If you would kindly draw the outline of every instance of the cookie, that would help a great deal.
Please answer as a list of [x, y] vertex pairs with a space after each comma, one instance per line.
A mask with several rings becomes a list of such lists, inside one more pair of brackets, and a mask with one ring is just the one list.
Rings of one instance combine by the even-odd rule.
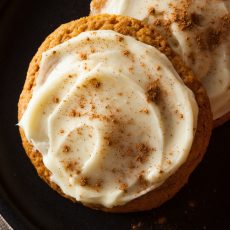
[[[158, 207], [171, 198], [187, 183], [189, 176], [202, 159], [208, 144], [212, 128], [212, 116], [207, 95], [201, 84], [183, 62], [170, 48], [160, 34], [154, 28], [140, 21], [124, 16], [99, 15], [84, 18], [62, 25], [46, 38], [31, 62], [28, 70], [25, 84], [18, 103], [18, 117], [23, 145], [28, 156], [35, 167], [39, 176], [61, 195], [75, 202], [79, 201], [89, 207], [109, 212], [130, 212], [147, 210]], [[170, 139], [172, 143], [178, 143], [178, 150], [170, 148]], [[92, 154], [91, 149], [97, 150]]]
[[160, 2], [155, 0], [148, 1], [112, 0], [103, 1], [95, 0], [91, 4], [91, 14], [109, 13], [114, 14], [118, 14], [133, 17], [137, 19], [142, 20], [154, 26], [160, 31], [171, 47], [177, 54], [181, 56], [184, 61], [193, 71], [195, 75], [203, 84], [209, 96], [214, 119], [214, 126], [220, 125], [229, 120], [230, 116], [230, 68], [230, 41], [229, 37], [230, 25], [230, 7], [227, 1], [199, 1], [181, 0], [177, 1], [171, 0], [165, 0]]

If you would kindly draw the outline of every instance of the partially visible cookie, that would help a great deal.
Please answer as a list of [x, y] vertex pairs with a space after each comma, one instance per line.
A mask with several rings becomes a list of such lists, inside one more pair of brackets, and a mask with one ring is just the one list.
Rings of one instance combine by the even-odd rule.
[[223, 0], [219, 1], [210, 0], [206, 1], [174, 0], [164, 0], [160, 1], [154, 0], [147, 1], [131, 0], [109, 0], [105, 1], [97, 0], [93, 0], [91, 4], [91, 14], [109, 13], [123, 15], [133, 17], [155, 26], [162, 34], [174, 51], [181, 56], [184, 61], [193, 71], [195, 75], [203, 84], [209, 96], [214, 119], [214, 127], [222, 124], [230, 119], [230, 7], [228, 1]]
[[[18, 117], [23, 145], [28, 156], [34, 165], [40, 177], [59, 193], [74, 202], [79, 201], [92, 208], [110, 212], [131, 212], [148, 210], [159, 206], [172, 197], [187, 183], [189, 176], [202, 159], [208, 144], [212, 128], [212, 117], [208, 98], [202, 86], [180, 59], [169, 47], [160, 34], [152, 27], [142, 22], [128, 17], [105, 15], [97, 15], [84, 18], [62, 25], [47, 37], [30, 64], [26, 80], [18, 105]], [[120, 196], [111, 196], [110, 183], [118, 184], [114, 189]], [[163, 65], [153, 65], [153, 62], [146, 62], [154, 53], [155, 59]], [[158, 166], [151, 163], [160, 162], [156, 154], [163, 154], [162, 163]], [[122, 63], [121, 69], [113, 69], [113, 62]], [[129, 180], [135, 182], [134, 173], [137, 173], [138, 184], [129, 185]], [[170, 141], [179, 145], [167, 150], [170, 146]], [[135, 68], [144, 73], [137, 77]], [[186, 145], [188, 150], [181, 150], [182, 143]], [[116, 198], [112, 204], [106, 197]], [[143, 194], [136, 196], [139, 188]], [[98, 150], [94, 153], [90, 152], [94, 148]], [[176, 77], [178, 73], [183, 81]], [[62, 94], [68, 87], [68, 93]], [[182, 105], [178, 102], [188, 101]], [[172, 83], [168, 84], [168, 76]], [[97, 143], [102, 143], [99, 149]], [[123, 204], [113, 205], [117, 203], [123, 202]], [[174, 84], [177, 90], [173, 90]], [[152, 49], [153, 53], [147, 50]], [[154, 184], [149, 183], [153, 180]]]

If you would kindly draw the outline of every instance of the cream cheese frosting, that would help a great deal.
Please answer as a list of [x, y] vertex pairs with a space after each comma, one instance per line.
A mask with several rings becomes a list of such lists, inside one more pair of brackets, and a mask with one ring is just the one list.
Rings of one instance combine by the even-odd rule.
[[208, 0], [204, 1], [198, 0], [140, 0], [106, 0], [101, 7], [97, 7], [95, 3], [100, 1], [93, 1], [91, 4], [91, 10], [92, 14], [105, 13], [124, 15], [147, 21], [147, 22], [156, 26], [168, 41], [174, 51], [180, 55], [188, 66], [193, 70], [195, 74], [202, 82], [208, 93], [210, 100], [214, 119], [217, 119], [230, 112], [230, 5], [229, 1], [219, 0]]
[[65, 194], [72, 197], [81, 202], [111, 207], [124, 204], [158, 187], [168, 179], [186, 160], [189, 154], [193, 141], [197, 123], [198, 107], [193, 94], [185, 85], [166, 56], [155, 48], [140, 42], [131, 37], [122, 35], [116, 32], [107, 30], [85, 32], [43, 53], [33, 95], [19, 124], [24, 131], [27, 139], [42, 155], [44, 164], [51, 173], [51, 180], [57, 184]]

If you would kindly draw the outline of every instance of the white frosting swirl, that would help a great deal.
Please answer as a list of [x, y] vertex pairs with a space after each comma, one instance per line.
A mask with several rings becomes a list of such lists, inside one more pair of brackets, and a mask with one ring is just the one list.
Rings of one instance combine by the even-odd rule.
[[85, 32], [43, 53], [40, 68], [32, 98], [19, 124], [23, 129], [27, 138], [42, 154], [44, 164], [52, 174], [51, 178], [62, 190], [66, 194], [84, 203], [98, 204], [108, 207], [124, 204], [158, 187], [186, 161], [192, 145], [197, 122], [198, 108], [193, 94], [184, 84], [166, 56], [153, 47], [140, 42], [129, 36], [124, 36], [113, 31], [100, 31]]
[[[179, 54], [202, 82], [209, 95], [214, 119], [217, 119], [230, 112], [230, 35], [229, 31], [230, 26], [229, 21], [230, 5], [229, 1], [217, 0], [206, 0], [208, 1], [195, 0], [191, 1], [187, 0], [131, 0], [107, 0], [105, 6], [98, 10], [92, 2], [91, 7], [92, 14], [107, 13], [124, 15], [136, 18], [140, 20], [145, 20], [151, 24], [160, 24], [163, 22], [166, 26], [160, 28], [161, 32], [164, 34], [172, 48]], [[221, 29], [227, 30], [221, 36], [219, 44], [211, 49], [206, 49], [199, 47], [200, 37], [206, 36], [202, 42], [204, 46], [208, 47], [216, 39], [220, 39], [215, 37]], [[191, 28], [185, 30], [184, 26], [188, 26], [186, 21], [191, 15], [194, 20]], [[225, 28], [223, 28], [223, 17], [228, 15], [228, 23], [226, 20]], [[169, 21], [173, 22], [167, 25]]]

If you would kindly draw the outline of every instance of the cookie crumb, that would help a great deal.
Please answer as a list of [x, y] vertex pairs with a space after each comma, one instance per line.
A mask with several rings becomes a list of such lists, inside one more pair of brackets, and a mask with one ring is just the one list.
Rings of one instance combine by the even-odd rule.
[[131, 224], [131, 230], [136, 230], [141, 229], [139, 228], [143, 225], [141, 224], [143, 223], [139, 222], [136, 224]]
[[188, 202], [188, 206], [191, 208], [195, 208], [196, 206], [196, 202], [192, 200]]
[[103, 181], [102, 180], [98, 180], [94, 186], [92, 187], [98, 192], [99, 192], [103, 185]]
[[162, 216], [157, 219], [157, 223], [160, 225], [166, 224], [167, 222], [167, 218], [163, 216]]

